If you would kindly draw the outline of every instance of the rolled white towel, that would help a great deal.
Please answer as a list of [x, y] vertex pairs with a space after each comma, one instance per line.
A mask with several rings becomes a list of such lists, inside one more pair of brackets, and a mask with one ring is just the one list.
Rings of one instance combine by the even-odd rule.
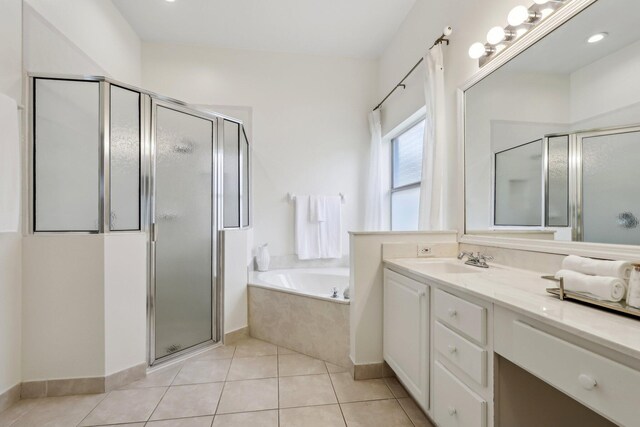
[[563, 278], [564, 290], [589, 294], [590, 296], [600, 300], [619, 302], [625, 297], [626, 291], [626, 285], [623, 279], [613, 277], [591, 276], [569, 270], [560, 270], [555, 275], [556, 279]]
[[624, 279], [629, 279], [632, 268], [632, 263], [625, 261], [610, 261], [598, 260], [574, 255], [570, 255], [563, 259], [562, 266], [562, 270], [571, 270], [585, 274], [598, 276], [613, 277]]

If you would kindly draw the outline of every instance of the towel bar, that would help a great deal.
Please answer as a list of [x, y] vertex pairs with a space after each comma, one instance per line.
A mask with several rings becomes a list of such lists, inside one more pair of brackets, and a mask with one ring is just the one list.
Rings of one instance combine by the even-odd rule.
[[[296, 194], [294, 193], [287, 193], [287, 197], [289, 202], [291, 202], [295, 201], [296, 197]], [[344, 204], [346, 202], [346, 198], [344, 194], [343, 193], [339, 193], [339, 195], [341, 199], [342, 204]]]

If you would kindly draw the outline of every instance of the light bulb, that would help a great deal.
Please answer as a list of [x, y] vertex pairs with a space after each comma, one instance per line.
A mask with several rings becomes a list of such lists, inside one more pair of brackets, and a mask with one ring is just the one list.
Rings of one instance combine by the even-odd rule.
[[549, 0], [534, 0], [534, 3], [539, 5], [543, 5], [549, 2]]
[[524, 35], [528, 30], [527, 28], [523, 27], [516, 29], [516, 38], [518, 38]]
[[505, 40], [506, 36], [506, 32], [505, 32], [504, 28], [500, 27], [501, 26], [496, 26], [489, 30], [487, 34], [487, 42], [493, 45], [496, 45]]
[[609, 33], [604, 32], [602, 33], [598, 33], [593, 35], [587, 40], [589, 44], [590, 43], [596, 43], [603, 40], [608, 34]]
[[469, 50], [469, 56], [473, 59], [478, 59], [486, 55], [486, 48], [484, 44], [480, 42], [479, 42], [472, 44]]
[[512, 9], [508, 16], [508, 23], [512, 26], [516, 27], [528, 21], [530, 17], [528, 7], [520, 5]]

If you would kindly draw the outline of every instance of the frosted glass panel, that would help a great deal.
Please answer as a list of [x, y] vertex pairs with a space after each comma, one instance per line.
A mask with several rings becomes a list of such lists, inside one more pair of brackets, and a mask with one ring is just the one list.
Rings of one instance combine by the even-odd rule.
[[240, 145], [239, 141], [240, 133], [240, 124], [229, 121], [224, 119], [223, 173], [224, 219], [223, 217], [224, 227], [240, 227], [240, 172], [239, 155]]
[[139, 194], [140, 172], [140, 94], [132, 91], [111, 85], [110, 128], [111, 143], [110, 148], [111, 220], [111, 230], [140, 230], [140, 198]]
[[397, 231], [411, 231], [418, 230], [419, 205], [420, 191], [420, 187], [393, 192], [391, 196], [392, 212], [391, 211], [392, 223], [392, 230]]
[[425, 122], [422, 121], [405, 132], [393, 140], [392, 144], [393, 150], [393, 187], [395, 188], [421, 181], [422, 169], [422, 158], [424, 130]]
[[542, 213], [542, 140], [540, 140], [500, 152], [495, 154], [495, 225], [510, 226], [540, 226]]
[[156, 186], [155, 217], [157, 229], [156, 256], [155, 305], [156, 359], [212, 339], [212, 159], [213, 125], [211, 121], [166, 108], [157, 107], [156, 138]]
[[584, 241], [590, 242], [640, 245], [640, 229], [639, 225], [640, 211], [640, 149], [640, 132], [618, 134], [584, 138], [582, 144], [583, 172], [583, 223]]
[[242, 188], [242, 223], [243, 227], [249, 226], [249, 217], [250, 213], [249, 209], [250, 199], [250, 181], [249, 146], [245, 131], [243, 126], [241, 134], [242, 162], [242, 178], [243, 183]]
[[569, 214], [568, 210], [569, 196], [569, 136], [560, 136], [548, 138], [548, 194], [547, 217], [547, 226], [565, 227], [569, 225]]
[[99, 153], [100, 143], [99, 120], [99, 84], [95, 82], [82, 82], [76, 81], [35, 79], [35, 119], [34, 127], [35, 149], [35, 231], [98, 231], [99, 195]]

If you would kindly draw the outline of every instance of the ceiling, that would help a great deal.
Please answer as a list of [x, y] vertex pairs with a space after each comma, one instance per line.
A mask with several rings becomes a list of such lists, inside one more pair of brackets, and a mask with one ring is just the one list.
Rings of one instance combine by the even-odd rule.
[[260, 50], [264, 51], [374, 58], [380, 54], [388, 44], [417, 0], [177, 0], [170, 2], [163, 0], [113, 0], [113, 2], [137, 33], [144, 41], [188, 43], [227, 48]]
[[[599, 0], [588, 8], [541, 40], [504, 66], [504, 72], [533, 72], [555, 74], [570, 74], [604, 57], [640, 40], [640, 26], [637, 19], [640, 14], [640, 0]], [[609, 34], [602, 42], [591, 44], [586, 42], [589, 37], [599, 32], [605, 32]]]

